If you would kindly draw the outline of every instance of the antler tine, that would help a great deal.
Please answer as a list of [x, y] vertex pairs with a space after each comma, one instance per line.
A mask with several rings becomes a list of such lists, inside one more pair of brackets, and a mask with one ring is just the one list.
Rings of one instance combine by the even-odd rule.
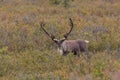
[[70, 31], [64, 35], [65, 38], [69, 37], [68, 36], [71, 32], [73, 28], [73, 22], [71, 18], [69, 18], [70, 22], [70, 27], [71, 25]]
[[52, 38], [52, 41], [55, 37], [55, 36], [51, 34], [48, 33], [44, 28], [45, 25], [42, 21], [41, 23], [41, 27], [46, 34], [51, 38]]

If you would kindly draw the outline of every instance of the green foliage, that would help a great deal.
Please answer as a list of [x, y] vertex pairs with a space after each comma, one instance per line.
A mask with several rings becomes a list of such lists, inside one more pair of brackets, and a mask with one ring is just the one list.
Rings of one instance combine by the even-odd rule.
[[62, 4], [65, 8], [69, 7], [70, 3], [69, 5], [70, 1], [73, 1], [71, 0], [50, 0], [53, 4], [58, 5]]
[[[75, 78], [79, 76], [79, 78], [81, 78], [87, 77], [85, 76], [91, 74], [91, 78], [94, 80], [101, 79], [107, 79], [111, 77], [111, 74], [106, 74], [106, 71], [114, 71], [118, 69], [120, 67], [116, 65], [120, 65], [118, 60], [113, 57], [116, 55], [112, 55], [112, 56], [103, 52], [104, 53], [99, 53], [92, 55], [91, 59], [89, 59], [89, 60], [85, 58], [85, 55], [84, 55], [80, 57], [75, 56], [71, 53], [67, 56], [61, 56], [58, 54], [56, 54], [57, 52], [53, 50], [50, 51], [48, 50], [42, 52], [38, 50], [33, 50], [35, 51], [29, 51], [13, 54], [15, 53], [11, 53], [4, 55], [5, 54], [0, 54], [0, 61], [1, 59], [0, 68], [0, 76], [2, 79], [6, 79], [5, 78], [10, 80], [15, 79], [19, 80], [20, 79], [26, 80], [27, 79], [60, 79], [65, 80], [70, 78]], [[110, 66], [112, 67], [109, 67]]]
[[51, 0], [52, 3], [56, 5], [59, 5], [61, 2], [61, 0]]
[[4, 47], [0, 49], [0, 54], [2, 54], [7, 53], [8, 49], [8, 47]]
[[68, 7], [69, 5], [69, 1], [71, 0], [64, 0], [63, 5], [65, 6], [63, 7]]

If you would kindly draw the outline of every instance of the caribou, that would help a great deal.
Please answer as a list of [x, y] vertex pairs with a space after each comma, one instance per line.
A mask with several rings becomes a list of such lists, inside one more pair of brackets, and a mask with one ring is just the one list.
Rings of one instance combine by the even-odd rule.
[[85, 52], [87, 56], [89, 55], [88, 50], [88, 45], [86, 45], [90, 42], [86, 40], [77, 39], [75, 40], [69, 40], [67, 39], [69, 34], [70, 34], [73, 28], [73, 22], [71, 18], [69, 18], [70, 24], [70, 28], [69, 32], [68, 32], [62, 36], [64, 36], [64, 38], [60, 39], [61, 40], [56, 39], [54, 35], [49, 33], [44, 29], [45, 23], [44, 22], [40, 22], [42, 23], [40, 24], [42, 29], [48, 36], [49, 37], [56, 43], [58, 47], [58, 51], [59, 51], [61, 55], [66, 55], [71, 52], [72, 53], [75, 55], [81, 56], [79, 55], [83, 52]]

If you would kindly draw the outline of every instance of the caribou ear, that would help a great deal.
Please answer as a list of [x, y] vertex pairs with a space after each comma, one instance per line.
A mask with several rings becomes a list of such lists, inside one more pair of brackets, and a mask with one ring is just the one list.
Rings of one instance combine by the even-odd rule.
[[64, 42], [66, 39], [67, 38], [64, 38], [60, 40], [62, 41], [60, 42]]
[[53, 39], [54, 42], [57, 43], [58, 43], [58, 40], [57, 39]]

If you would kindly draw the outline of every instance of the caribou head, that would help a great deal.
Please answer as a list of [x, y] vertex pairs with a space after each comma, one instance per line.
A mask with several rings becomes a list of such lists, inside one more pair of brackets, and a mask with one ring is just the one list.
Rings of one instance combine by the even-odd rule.
[[48, 36], [49, 37], [58, 45], [58, 49], [61, 55], [66, 55], [70, 52], [73, 52], [75, 54], [73, 55], [78, 55], [79, 56], [81, 52], [85, 51], [88, 56], [88, 48], [87, 43], [90, 41], [84, 40], [79, 40], [81, 39], [73, 40], [67, 40], [68, 35], [70, 34], [73, 28], [73, 22], [71, 18], [69, 18], [70, 24], [70, 28], [69, 33], [68, 31], [65, 35], [64, 33], [64, 38], [60, 39], [61, 40], [56, 39], [54, 35], [48, 33], [44, 28], [45, 25], [42, 21], [41, 23], [41, 27], [42, 29]]

